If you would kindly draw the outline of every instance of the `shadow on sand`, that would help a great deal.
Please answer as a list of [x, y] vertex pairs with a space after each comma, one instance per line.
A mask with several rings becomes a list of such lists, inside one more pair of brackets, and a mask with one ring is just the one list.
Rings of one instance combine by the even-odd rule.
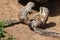
[[44, 27], [40, 26], [41, 29], [45, 29], [50, 28], [56, 26], [56, 23], [52, 22], [48, 23], [47, 25], [47, 23], [43, 26]]

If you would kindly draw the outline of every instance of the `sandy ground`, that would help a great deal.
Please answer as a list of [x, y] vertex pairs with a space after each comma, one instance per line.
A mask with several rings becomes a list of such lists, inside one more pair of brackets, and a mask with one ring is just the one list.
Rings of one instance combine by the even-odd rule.
[[[21, 24], [18, 24], [11, 26], [5, 28], [5, 31], [9, 33], [9, 34], [14, 36], [16, 39], [17, 40], [60, 40], [60, 38], [55, 38], [46, 36], [40, 35], [36, 33], [31, 30], [30, 30], [29, 26], [25, 25], [20, 23]], [[19, 10], [23, 7], [19, 2], [18, 4], [18, 0], [0, 0], [0, 20], [12, 19], [16, 19], [17, 17], [18, 12], [19, 14]], [[47, 22], [48, 24], [46, 30], [48, 30], [56, 32], [60, 32], [60, 2], [53, 2], [51, 3], [50, 4], [50, 10], [51, 8], [50, 12], [51, 11], [49, 15], [48, 21]], [[37, 13], [37, 11], [33, 10], [33, 13]]]

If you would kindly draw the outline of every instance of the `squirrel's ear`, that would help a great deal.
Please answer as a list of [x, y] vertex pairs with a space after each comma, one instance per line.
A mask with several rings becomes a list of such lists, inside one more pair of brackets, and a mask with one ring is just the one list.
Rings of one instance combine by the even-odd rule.
[[43, 7], [44, 11], [47, 11], [45, 12], [49, 13], [49, 9], [45, 7]]
[[40, 15], [43, 11], [43, 9], [42, 5], [39, 9], [39, 10]]

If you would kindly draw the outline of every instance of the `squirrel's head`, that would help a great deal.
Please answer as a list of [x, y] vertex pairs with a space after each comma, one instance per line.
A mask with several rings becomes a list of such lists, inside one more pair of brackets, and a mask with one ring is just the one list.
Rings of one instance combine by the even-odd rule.
[[43, 14], [48, 14], [49, 12], [48, 8], [44, 7], [41, 6], [40, 8], [40, 12], [38, 13]]
[[47, 19], [49, 12], [48, 8], [44, 7], [40, 7], [40, 12], [39, 13], [42, 21], [45, 21]]

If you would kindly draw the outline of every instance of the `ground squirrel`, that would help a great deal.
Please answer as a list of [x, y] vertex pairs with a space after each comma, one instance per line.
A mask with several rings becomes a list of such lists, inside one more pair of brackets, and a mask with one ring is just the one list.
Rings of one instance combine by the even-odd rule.
[[32, 8], [35, 4], [33, 3], [35, 2], [29, 2], [25, 7], [21, 9], [19, 14], [18, 15], [18, 20], [13, 21], [15, 20], [9, 20], [3, 21], [7, 23], [7, 25], [10, 25], [18, 22], [22, 22], [26, 24], [30, 25], [31, 28], [36, 32], [40, 34], [49, 36], [60, 37], [60, 34], [55, 32], [51, 32], [47, 30], [41, 29], [39, 28], [41, 25], [44, 26], [48, 17], [49, 12], [48, 8], [44, 7], [40, 7], [40, 12], [39, 12], [32, 16], [34, 18], [30, 20], [28, 18], [29, 11], [30, 13]]

